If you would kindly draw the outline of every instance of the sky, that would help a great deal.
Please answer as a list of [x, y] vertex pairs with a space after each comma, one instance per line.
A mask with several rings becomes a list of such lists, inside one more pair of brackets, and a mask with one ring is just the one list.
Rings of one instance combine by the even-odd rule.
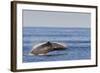
[[34, 10], [23, 10], [22, 16], [23, 18], [22, 17], [23, 26], [26, 27], [68, 27], [66, 28], [70, 27], [79, 28], [77, 27], [84, 28], [89, 28], [91, 24], [91, 14], [90, 13], [86, 13], [72, 12], [60, 12], [56, 11], [58, 12], [54, 11], [42, 11], [36, 10], [38, 11]]

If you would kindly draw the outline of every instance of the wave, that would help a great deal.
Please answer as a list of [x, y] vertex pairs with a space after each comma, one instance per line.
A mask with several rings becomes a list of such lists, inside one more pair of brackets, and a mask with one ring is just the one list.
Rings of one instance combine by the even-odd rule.
[[[66, 44], [68, 46], [75, 46], [73, 47], [78, 46], [90, 46], [90, 43], [64, 43], [62, 44]], [[40, 43], [24, 43], [23, 46], [34, 46]], [[63, 42], [59, 42], [61, 43]]]
[[24, 37], [39, 37], [37, 36], [46, 37], [57, 37], [55, 36], [60, 37], [79, 37], [77, 36], [82, 37], [89, 37], [91, 35], [87, 34], [23, 34]]
[[[76, 49], [80, 48], [78, 49], [83, 48], [81, 49], [85, 48], [84, 49], [92, 47], [89, 45], [85, 46], [68, 46], [68, 48], [72, 48]], [[32, 48], [32, 46], [25, 45], [23, 46], [24, 50], [26, 49], [27, 50], [31, 50]], [[67, 48], [66, 49], [67, 51]]]
[[58, 36], [54, 37], [41, 37], [37, 36], [39, 37], [25, 37], [24, 36], [23, 41], [88, 41], [89, 40], [90, 42], [90, 37], [56, 37]]
[[23, 28], [23, 30], [24, 32], [22, 33], [40, 33], [38, 34], [43, 33], [54, 33], [52, 32], [57, 33], [70, 33], [68, 32], [73, 33], [81, 33], [82, 31], [82, 33], [86, 32], [90, 33], [90, 28], [41, 28], [37, 27], [39, 28], [32, 27], [28, 28], [27, 27]]
[[[89, 41], [49, 41], [52, 42], [58, 42], [70, 44], [78, 44], [76, 43], [80, 44], [78, 43], [83, 44], [87, 44], [91, 42], [92, 41], [87, 40]], [[31, 44], [36, 43], [47, 42], [45, 41], [24, 41], [24, 44]]]

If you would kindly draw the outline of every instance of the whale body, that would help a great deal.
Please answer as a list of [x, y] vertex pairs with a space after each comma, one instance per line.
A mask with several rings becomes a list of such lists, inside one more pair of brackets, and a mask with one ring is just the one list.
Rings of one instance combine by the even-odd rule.
[[59, 51], [62, 50], [66, 50], [64, 49], [68, 47], [64, 45], [59, 43], [49, 42], [49, 41], [45, 43], [44, 43], [34, 46], [33, 47], [31, 52], [30, 53], [34, 55], [45, 55], [49, 52], [57, 50]]

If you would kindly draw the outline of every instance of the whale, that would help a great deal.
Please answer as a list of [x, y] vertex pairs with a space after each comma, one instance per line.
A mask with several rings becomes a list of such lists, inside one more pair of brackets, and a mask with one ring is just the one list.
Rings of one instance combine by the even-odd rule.
[[67, 45], [59, 43], [53, 42], [48, 42], [50, 41], [43, 43], [33, 46], [31, 52], [29, 52], [33, 55], [46, 55], [50, 52], [54, 51], [58, 51], [65, 50], [67, 47]]

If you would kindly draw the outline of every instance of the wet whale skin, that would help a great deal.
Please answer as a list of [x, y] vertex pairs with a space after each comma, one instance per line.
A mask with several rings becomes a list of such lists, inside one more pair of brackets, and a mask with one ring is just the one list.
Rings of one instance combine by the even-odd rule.
[[38, 46], [39, 47], [33, 48], [33, 51], [32, 49], [31, 54], [37, 55], [42, 54], [47, 54], [49, 52], [57, 50], [59, 51], [60, 50], [64, 50], [66, 47], [60, 44], [56, 43], [52, 43], [48, 41], [49, 42], [47, 42], [43, 44]]

